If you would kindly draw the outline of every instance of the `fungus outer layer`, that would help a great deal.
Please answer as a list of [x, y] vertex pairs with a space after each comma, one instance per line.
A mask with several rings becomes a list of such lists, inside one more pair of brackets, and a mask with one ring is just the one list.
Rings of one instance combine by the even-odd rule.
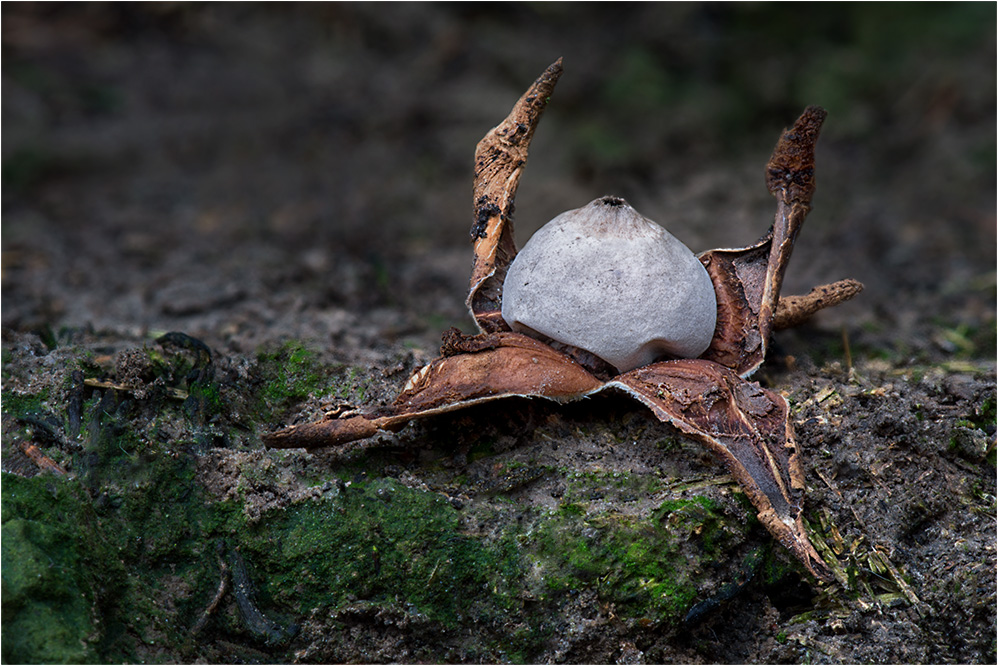
[[653, 221], [642, 216], [620, 197], [603, 196], [580, 208], [560, 214], [535, 233], [512, 262], [503, 286], [502, 316], [513, 330], [585, 349], [624, 372], [647, 364], [661, 357], [696, 358], [708, 348], [715, 330], [717, 307], [713, 284], [703, 265], [684, 244]]

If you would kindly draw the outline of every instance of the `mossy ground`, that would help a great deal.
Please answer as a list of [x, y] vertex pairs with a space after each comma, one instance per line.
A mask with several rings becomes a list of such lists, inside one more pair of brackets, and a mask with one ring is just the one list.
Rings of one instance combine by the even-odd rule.
[[[315, 641], [320, 631], [328, 642], [353, 630], [343, 613], [397, 614], [441, 635], [440, 650], [418, 653], [432, 660], [497, 659], [532, 662], [546, 653], [573, 621], [561, 616], [566, 603], [588, 598], [623, 625], [669, 633], [681, 632], [693, 616], [698, 624], [750, 584], [778, 599], [801, 580], [800, 566], [772, 546], [741, 493], [717, 493], [725, 485], [676, 469], [676, 476], [662, 475], [696, 450], [682, 439], [660, 438], [620, 403], [605, 402], [604, 424], [584, 418], [589, 408], [568, 409], [566, 421], [526, 404], [509, 406], [510, 423], [532, 432], [536, 441], [589, 441], [575, 470], [556, 446], [510, 447], [501, 420], [467, 430], [459, 417], [448, 430], [457, 440], [408, 452], [413, 440], [393, 439], [382, 449], [354, 453], [320, 464], [299, 454], [239, 452], [248, 436], [243, 407], [385, 390], [354, 370], [322, 371], [302, 343], [290, 343], [276, 356], [258, 353], [252, 383], [242, 384], [227, 358], [177, 371], [176, 350], [144, 348], [138, 356], [150, 359], [150, 373], [129, 386], [84, 388], [78, 437], [70, 438], [69, 401], [88, 379], [55, 377], [34, 395], [8, 390], [3, 395], [5, 464], [18, 455], [24, 438], [39, 438], [68, 474], [3, 475], [4, 617], [5, 661], [129, 661], [232, 657], [235, 644], [240, 658], [284, 660], [303, 647], [316, 660], [345, 654]], [[913, 603], [914, 596], [894, 566], [863, 545], [864, 536], [846, 542], [828, 509], [811, 516], [823, 552], [836, 552], [855, 603]], [[794, 405], [797, 416], [845, 409], [848, 400], [883, 400], [884, 392], [858, 386], [816, 391]], [[224, 561], [232, 569], [237, 555], [250, 583], [242, 599], [226, 599], [196, 634], [192, 630], [217, 591]], [[994, 412], [994, 396], [987, 395], [951, 424], [955, 435], [976, 438]], [[985, 485], [978, 481], [962, 490], [963, 501], [975, 512], [995, 504]], [[204, 476], [207, 453], [244, 461], [213, 473], [229, 481]], [[647, 455], [665, 456], [654, 474], [627, 468]], [[62, 347], [68, 368], [83, 367], [83, 348]], [[135, 349], [120, 351], [116, 373], [134, 370]], [[826, 617], [843, 602], [827, 599], [805, 618]], [[806, 597], [799, 591], [782, 603], [798, 607]], [[899, 425], [881, 419], [874, 427], [894, 433]], [[977, 456], [974, 449], [948, 447], [949, 454]], [[288, 464], [303, 471], [288, 488]], [[476, 628], [470, 640], [454, 638], [469, 626]]]
[[92, 511], [87, 503], [82, 502], [66, 484], [50, 477], [27, 479], [4, 474], [2, 486], [3, 612], [3, 658], [6, 663], [84, 663], [102, 660], [97, 645], [102, 636], [101, 602], [106, 603], [105, 585], [121, 578], [121, 570], [115, 571], [113, 553], [92, 533], [82, 533], [78, 526], [92, 522]]
[[519, 563], [517, 553], [460, 533], [457, 511], [439, 494], [410, 489], [389, 478], [345, 485], [331, 498], [299, 504], [254, 525], [243, 537], [244, 551], [267, 584], [260, 590], [276, 604], [302, 616], [315, 609], [336, 610], [360, 599], [379, 606], [402, 606], [450, 628], [462, 622], [491, 622], [510, 610], [512, 590], [517, 582]]
[[596, 589], [600, 599], [615, 606], [617, 615], [656, 624], [676, 625], [697, 601], [703, 569], [718, 565], [714, 558], [724, 559], [723, 547], [738, 539], [724, 533], [733, 529], [743, 540], [746, 527], [733, 527], [729, 518], [721, 515], [715, 502], [703, 496], [687, 500], [667, 500], [648, 516], [639, 518], [608, 514], [589, 516], [576, 504], [565, 504], [557, 514], [546, 516], [534, 529], [525, 548], [537, 579], [537, 595], [542, 599], [550, 599], [566, 592], [575, 593], [588, 588]]
[[[664, 501], [645, 515], [624, 515], [590, 506], [589, 499], [611, 495], [651, 497], [662, 489], [660, 480], [617, 472], [574, 473], [556, 510], [525, 507], [525, 518], [484, 533], [465, 529], [474, 514], [486, 521], [516, 506], [502, 498], [502, 491], [559, 471], [511, 459], [494, 459], [495, 436], [489, 433], [466, 444], [467, 464], [490, 467], [498, 482], [431, 464], [453, 493], [485, 488], [494, 502], [468, 506], [437, 490], [410, 487], [371, 469], [393, 457], [376, 453], [347, 463], [331, 476], [307, 474], [300, 481], [312, 491], [297, 501], [247, 514], [253, 488], [273, 487], [275, 466], [242, 467], [231, 499], [212, 497], [198, 477], [198, 458], [206, 452], [203, 434], [213, 431], [216, 444], [236, 441], [241, 424], [233, 421], [235, 406], [224, 399], [236, 390], [224, 368], [184, 366], [169, 349], [145, 348], [149, 374], [120, 389], [86, 389], [77, 446], [60, 457], [68, 475], [3, 476], [4, 610], [17, 620], [5, 624], [5, 661], [84, 661], [191, 658], [206, 635], [229, 635], [277, 658], [291, 648], [295, 622], [318, 613], [332, 614], [363, 601], [369, 608], [402, 609], [450, 631], [470, 624], [484, 628], [479, 649], [530, 662], [542, 647], [551, 615], [565, 598], [591, 590], [623, 618], [675, 627], [698, 597], [698, 576], [731, 544], [744, 539], [746, 527], [723, 516], [715, 501], [702, 497]], [[277, 354], [259, 353], [251, 396], [236, 403], [266, 405], [265, 418], [295, 399], [357, 391], [357, 372], [330, 373], [317, 368], [313, 353], [299, 343], [288, 343]], [[216, 591], [221, 571], [216, 549], [238, 550], [254, 583], [252, 601], [268, 620], [288, 628], [279, 641], [253, 630], [237, 613], [219, 612], [198, 637], [191, 634], [193, 625]], [[44, 421], [62, 431], [69, 423], [45, 390], [37, 395], [4, 394], [5, 423]], [[520, 618], [513, 642], [499, 640], [512, 614]], [[18, 428], [5, 443], [15, 455]], [[133, 349], [120, 354], [134, 364]]]
[[[304, 649], [310, 660], [338, 659], [355, 614], [399, 616], [441, 636], [439, 649], [418, 651], [425, 659], [537, 661], [578, 621], [562, 615], [567, 606], [588, 599], [621, 626], [676, 635], [713, 616], [745, 588], [764, 592], [791, 608], [807, 608], [800, 566], [768, 541], [744, 495], [677, 465], [697, 464], [697, 449], [683, 439], [655, 433], [622, 402], [604, 401], [602, 420], [591, 420], [589, 407], [567, 408], [565, 420], [529, 403], [514, 403], [483, 429], [483, 410], [414, 432], [416, 440], [391, 438], [384, 447], [321, 460], [291, 452], [259, 453], [244, 446], [254, 429], [241, 411], [255, 404], [257, 418], [270, 419], [299, 400], [341, 400], [391, 389], [357, 368], [322, 369], [307, 345], [296, 341], [256, 355], [250, 381], [241, 378], [230, 358], [186, 360], [186, 352], [162, 341], [118, 352], [116, 363], [90, 364], [85, 346], [57, 348], [67, 370], [32, 394], [4, 390], [5, 469], [22, 454], [21, 443], [34, 438], [69, 474], [3, 474], [4, 618], [4, 660], [50, 662], [218, 659], [283, 660]], [[830, 511], [810, 514], [820, 548], [841, 560], [853, 603], [918, 603], [895, 567], [865, 546], [863, 535], [846, 542]], [[842, 410], [848, 402], [884, 399], [880, 390], [840, 384], [793, 401], [796, 417]], [[984, 395], [952, 424], [953, 437], [975, 442], [994, 414], [994, 395]], [[234, 571], [237, 559], [248, 583], [241, 599], [231, 594], [211, 616], [203, 615], [219, 586], [223, 565]], [[963, 501], [976, 513], [995, 505], [983, 481], [962, 490]], [[802, 617], [812, 619], [842, 614], [843, 597], [828, 597]], [[520, 427], [538, 442], [559, 442], [559, 446], [509, 446]], [[948, 454], [987, 461], [971, 447], [949, 445]], [[70, 437], [73, 396], [79, 401], [78, 436]], [[440, 446], [418, 439], [435, 433], [453, 438]], [[653, 474], [637, 461], [661, 455]], [[576, 453], [563, 451], [566, 442], [589, 442]], [[898, 425], [880, 420], [874, 427], [894, 433]], [[212, 460], [233, 462], [210, 472]], [[911, 403], [911, 411], [925, 412], [925, 403]]]

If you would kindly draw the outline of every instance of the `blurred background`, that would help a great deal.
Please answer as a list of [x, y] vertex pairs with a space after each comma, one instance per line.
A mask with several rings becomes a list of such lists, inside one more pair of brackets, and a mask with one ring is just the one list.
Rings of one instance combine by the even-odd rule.
[[520, 243], [552, 216], [606, 194], [618, 194], [698, 251], [749, 244], [766, 231], [775, 207], [763, 184], [763, 167], [780, 132], [810, 103], [830, 112], [818, 151], [818, 191], [784, 288], [799, 293], [818, 283], [854, 276], [868, 285], [860, 299], [822, 318], [823, 327], [853, 326], [857, 344], [905, 356], [992, 355], [995, 347], [996, 9], [994, 3], [708, 4], [201, 4], [167, 3], [60, 4], [3, 3], [3, 327], [12, 331], [88, 326], [125, 336], [182, 329], [217, 346], [244, 352], [273, 337], [311, 337], [343, 348], [399, 344], [431, 348], [442, 326], [472, 327], [462, 305], [470, 263], [471, 167], [475, 145], [549, 63], [563, 56], [565, 72], [536, 137], [517, 201], [517, 236]]

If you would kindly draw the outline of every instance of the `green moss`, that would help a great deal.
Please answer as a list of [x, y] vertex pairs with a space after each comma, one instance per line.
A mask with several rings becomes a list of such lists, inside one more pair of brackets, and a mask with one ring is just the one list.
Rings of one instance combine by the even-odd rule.
[[703, 497], [665, 502], [647, 520], [608, 513], [581, 520], [578, 504], [565, 504], [560, 511], [542, 519], [527, 544], [527, 549], [541, 582], [539, 594], [541, 598], [553, 600], [562, 594], [595, 588], [601, 598], [615, 604], [616, 612], [622, 616], [672, 623], [682, 618], [697, 596], [697, 573], [730, 539], [730, 534], [722, 528], [724, 519], [713, 501]]
[[[81, 451], [74, 454], [71, 467], [77, 474], [76, 479], [59, 479], [45, 474], [29, 479], [6, 474], [3, 479], [3, 548], [4, 660], [8, 662], [129, 661], [135, 645], [155, 641], [181, 647], [186, 642], [190, 624], [177, 618], [193, 618], [208, 601], [219, 581], [211, 550], [215, 537], [239, 534], [245, 522], [241, 507], [230, 503], [207, 503], [196, 479], [194, 458], [185, 453], [193, 444], [179, 440], [163, 441], [138, 435], [131, 426], [135, 402], [120, 399], [111, 391], [95, 394], [85, 403], [85, 440]], [[166, 411], [178, 409], [175, 403], [163, 401]], [[27, 401], [17, 408], [34, 408]]]
[[761, 583], [766, 586], [779, 586], [783, 585], [794, 576], [798, 574], [803, 568], [792, 558], [775, 556], [771, 542], [764, 552], [760, 554], [761, 560], [759, 564], [756, 576]]
[[695, 496], [688, 499], [668, 500], [664, 501], [657, 509], [657, 513], [663, 516], [667, 514], [686, 511], [694, 507], [699, 507], [707, 511], [717, 511], [718, 507], [716, 502], [710, 498], [701, 496]]
[[565, 474], [566, 488], [564, 502], [584, 502], [602, 498], [608, 499], [615, 498], [624, 501], [643, 495], [653, 494], [662, 489], [661, 479], [651, 475], [634, 475], [617, 471], [580, 471], [556, 470], [560, 474]]
[[222, 412], [225, 406], [219, 386], [211, 380], [191, 381], [188, 390], [188, 396], [183, 405], [185, 413], [190, 420], [199, 423], [206, 423]]
[[277, 514], [272, 514], [249, 530], [243, 541], [243, 552], [266, 582], [262, 591], [271, 602], [301, 615], [319, 607], [338, 607], [360, 601], [377, 604], [405, 605], [430, 619], [451, 626], [468, 617], [486, 619], [511, 605], [510, 585], [515, 578], [519, 559], [510, 541], [486, 547], [480, 540], [460, 534], [457, 512], [442, 496], [410, 489], [387, 478], [368, 483], [354, 484], [331, 500], [302, 503]]
[[44, 403], [48, 396], [48, 391], [43, 391], [37, 394], [23, 394], [8, 390], [4, 390], [0, 396], [0, 401], [4, 413], [20, 419], [26, 417], [34, 416], [44, 412]]
[[288, 341], [275, 351], [262, 351], [258, 354], [256, 373], [262, 381], [258, 393], [258, 412], [263, 420], [270, 421], [295, 405], [303, 401], [322, 388], [328, 377], [328, 370], [319, 363], [315, 352], [307, 348], [300, 341]]
[[107, 500], [99, 504], [101, 522], [114, 529], [109, 534], [109, 539], [120, 556], [134, 563], [153, 567], [201, 554], [215, 531], [224, 521], [224, 516], [216, 515], [219, 506], [206, 506], [195, 484], [193, 466], [167, 456], [150, 456], [145, 461], [143, 478], [136, 478], [130, 486], [109, 488], [104, 491]]
[[264, 349], [258, 353], [254, 374], [258, 382], [249, 406], [256, 420], [270, 425], [280, 423], [288, 412], [312, 396], [334, 396], [341, 401], [360, 406], [369, 400], [368, 391], [372, 382], [372, 372], [370, 368], [322, 364], [317, 353], [299, 341], [291, 340], [275, 349]]
[[[218, 538], [233, 538], [242, 532], [245, 522], [241, 505], [232, 502], [208, 503], [197, 483], [193, 461], [187, 456], [175, 458], [162, 452], [150, 451], [142, 456], [142, 464], [130, 471], [131, 483], [106, 482], [93, 502], [95, 518], [92, 528], [101, 534], [109, 550], [123, 566], [122, 584], [111, 626], [138, 636], [141, 641], [164, 639], [171, 645], [183, 646], [194, 619], [207, 603], [219, 581], [213, 548]], [[105, 635], [105, 653], [109, 658], [122, 649], [115, 641], [116, 632]]]
[[688, 499], [667, 501], [662, 503], [656, 513], [660, 527], [664, 529], [684, 531], [688, 534], [696, 536], [700, 541], [704, 554], [711, 556], [723, 549], [730, 536], [722, 528], [725, 520], [716, 501], [702, 496], [695, 496]]
[[173, 386], [181, 385], [186, 377], [194, 368], [194, 360], [186, 354], [180, 353], [166, 353], [153, 348], [146, 347], [144, 350], [149, 360], [151, 373], [156, 377], [162, 377], [168, 385]]
[[76, 663], [95, 661], [93, 646], [88, 641], [96, 629], [90, 612], [93, 599], [93, 591], [80, 567], [78, 551], [67, 538], [66, 531], [56, 526], [29, 520], [10, 520], [2, 526], [2, 549], [4, 562], [18, 565], [3, 567], [3, 614], [11, 619], [3, 624], [3, 655], [5, 663], [31, 662]]
[[92, 528], [94, 516], [78, 484], [43, 475], [30, 479], [2, 474], [2, 539], [3, 659], [5, 663], [78, 663], [99, 661], [98, 646], [101, 635], [101, 609], [106, 608], [118, 589], [117, 582], [121, 579], [118, 561]]
[[367, 392], [370, 382], [367, 369], [324, 365], [319, 361], [318, 354], [298, 341], [293, 340], [272, 351], [261, 351], [257, 356], [257, 366], [254, 373], [259, 379], [253, 410], [259, 420], [267, 423], [279, 421], [287, 411], [299, 405], [309, 397], [330, 394], [354, 404], [363, 404], [367, 399]]
[[977, 407], [971, 421], [974, 427], [980, 429], [985, 429], [989, 426], [995, 426], [998, 418], [998, 409], [996, 409], [996, 395], [991, 395], [983, 401], [979, 407]]
[[127, 424], [134, 403], [119, 400], [114, 392], [102, 393], [96, 392], [83, 405], [83, 430], [87, 435], [82, 451], [74, 457], [74, 467], [80, 474], [85, 485], [94, 490], [113, 479], [116, 484], [142, 483], [152, 473], [147, 464], [157, 455], [155, 447], [151, 447], [148, 441], [138, 436]]

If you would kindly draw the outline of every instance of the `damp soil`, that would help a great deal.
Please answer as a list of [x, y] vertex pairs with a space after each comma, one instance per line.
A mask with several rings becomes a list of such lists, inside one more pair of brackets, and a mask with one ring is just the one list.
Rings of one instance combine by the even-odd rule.
[[[780, 5], [307, 5], [41, 5], [3, 4], [3, 443], [3, 661], [757, 663], [994, 663], [996, 659], [996, 432], [995, 9], [993, 5], [825, 6], [789, 13]], [[445, 415], [338, 450], [265, 451], [260, 435], [284, 425], [386, 404], [414, 370], [436, 356], [441, 331], [474, 327], [463, 305], [471, 261], [471, 160], [475, 145], [541, 71], [560, 56], [566, 70], [536, 136], [516, 202], [519, 243], [553, 215], [607, 194], [621, 196], [697, 251], [750, 244], [767, 230], [774, 207], [762, 171], [778, 133], [809, 103], [830, 111], [816, 157], [818, 189], [783, 286], [787, 294], [850, 276], [866, 284], [860, 297], [774, 339], [774, 351], [754, 379], [788, 397], [806, 474], [805, 516], [822, 556], [838, 565], [836, 583], [814, 581], [760, 526], [743, 494], [711, 456], [620, 395], [568, 406], [517, 399]]]

